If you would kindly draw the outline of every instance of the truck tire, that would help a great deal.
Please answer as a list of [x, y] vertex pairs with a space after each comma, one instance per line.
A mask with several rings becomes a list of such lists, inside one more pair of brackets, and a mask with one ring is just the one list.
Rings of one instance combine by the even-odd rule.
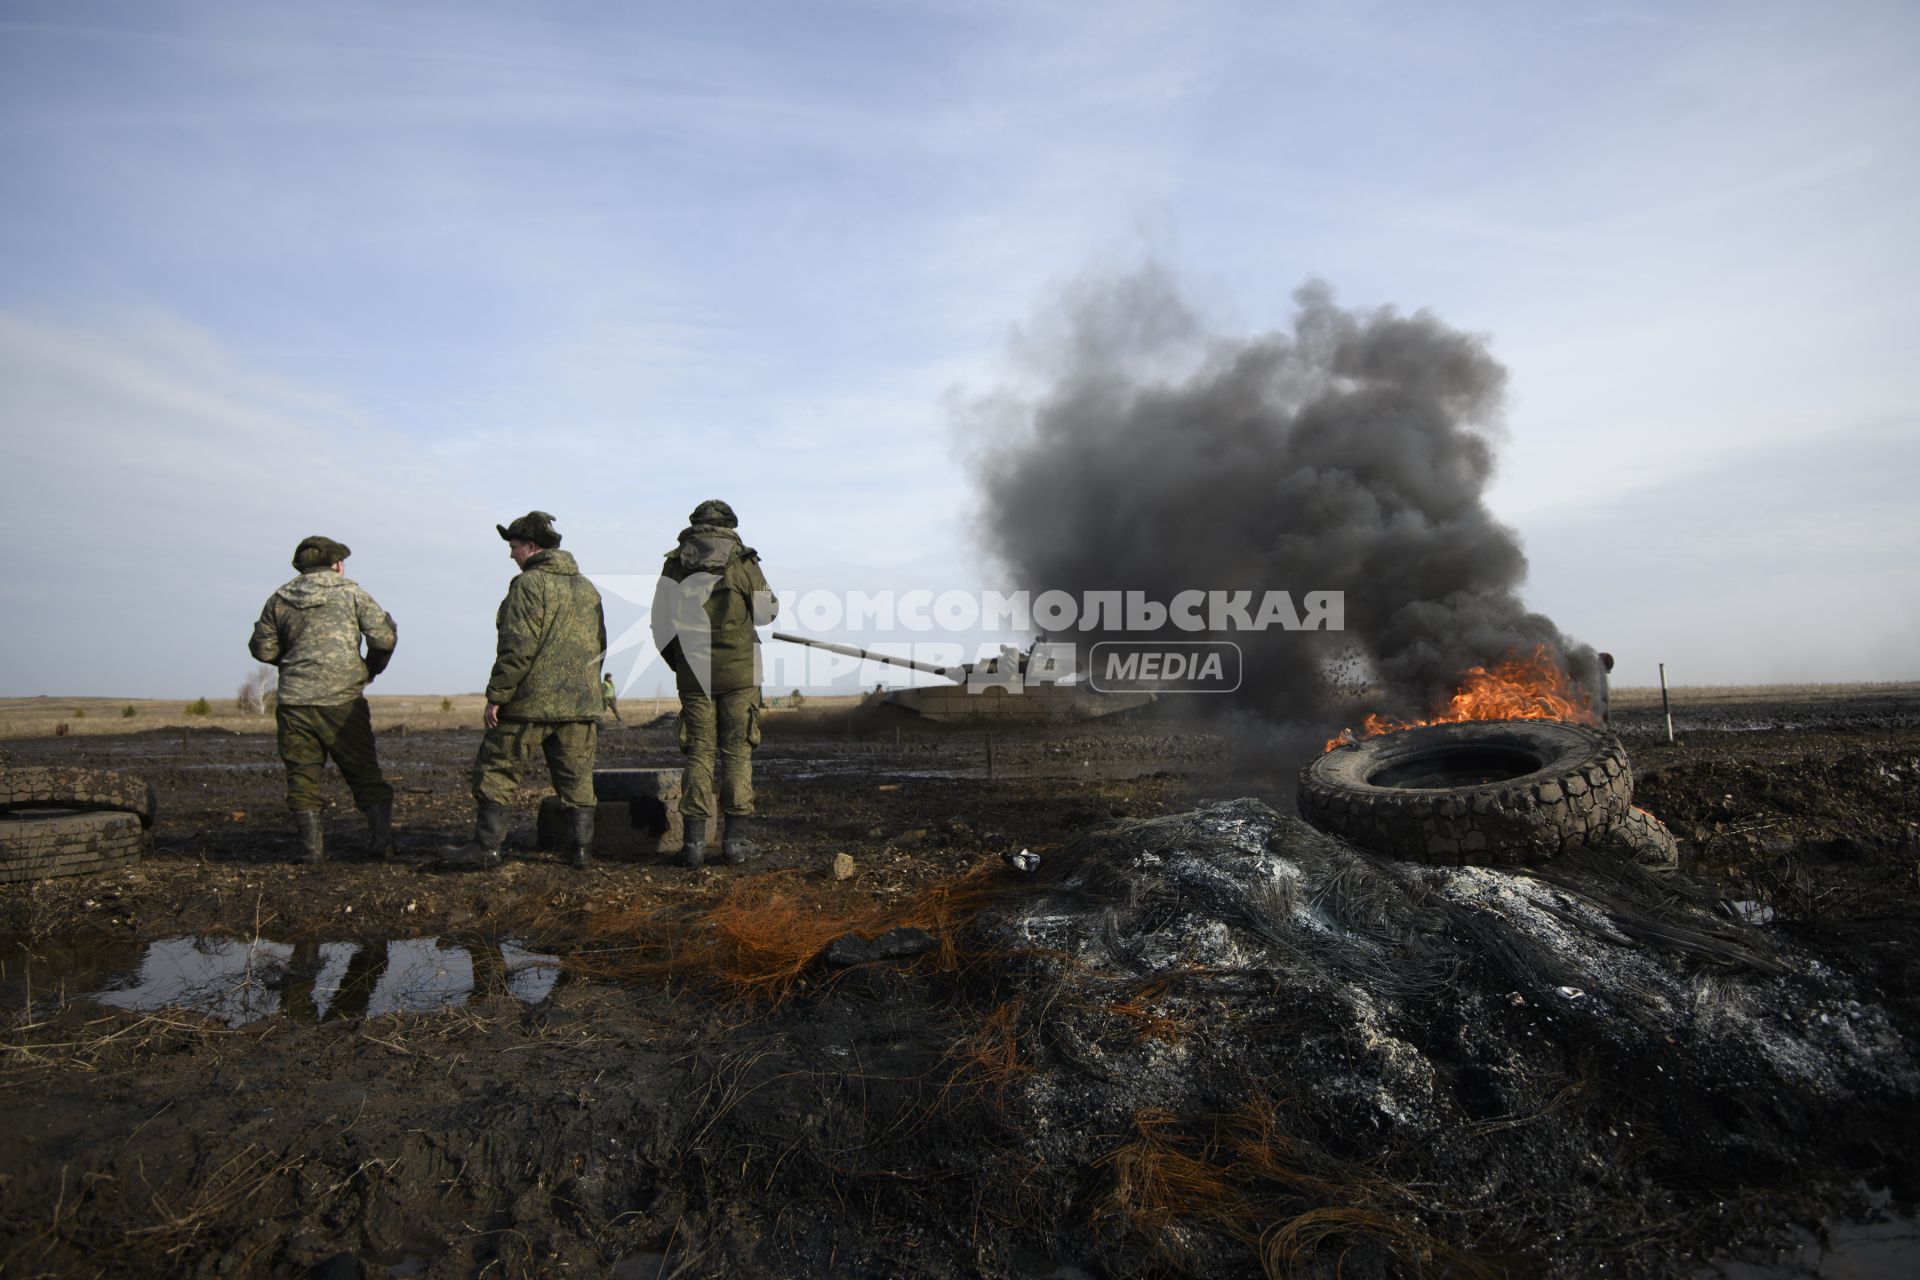
[[135, 813], [112, 811], [83, 812], [47, 809], [43, 810], [16, 810], [0, 814], [0, 882], [24, 881], [110, 870], [136, 862], [148, 849], [149, 836]]
[[1549, 860], [1564, 851], [1603, 841], [1610, 831], [1627, 820], [1631, 806], [1631, 775], [1620, 739], [1605, 732], [1555, 721], [1516, 720], [1433, 725], [1367, 738], [1324, 753], [1301, 771], [1298, 793], [1299, 810], [1309, 823], [1376, 853], [1411, 860], [1451, 864], [1525, 864]]
[[1644, 809], [1632, 807], [1622, 821], [1605, 832], [1599, 844], [1652, 869], [1670, 869], [1678, 866], [1679, 856], [1678, 841], [1662, 821]]
[[120, 811], [136, 815], [142, 827], [151, 827], [155, 813], [155, 790], [143, 778], [108, 770], [62, 767], [29, 767], [0, 770], [0, 813], [24, 808]]

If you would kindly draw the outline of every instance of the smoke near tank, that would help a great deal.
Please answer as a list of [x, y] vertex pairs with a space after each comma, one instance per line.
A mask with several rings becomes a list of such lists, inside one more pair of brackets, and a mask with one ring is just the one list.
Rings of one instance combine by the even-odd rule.
[[[1544, 643], [1561, 651], [1575, 679], [1592, 688], [1598, 665], [1590, 648], [1570, 646], [1549, 619], [1526, 609], [1517, 593], [1528, 567], [1516, 533], [1493, 518], [1483, 499], [1496, 462], [1488, 433], [1498, 427], [1506, 375], [1481, 338], [1450, 328], [1428, 313], [1343, 309], [1325, 284], [1310, 282], [1296, 291], [1291, 328], [1243, 337], [1211, 331], [1162, 268], [1150, 265], [1126, 274], [1081, 282], [1015, 344], [1022, 385], [969, 400], [957, 411], [981, 498], [977, 532], [988, 550], [1027, 591], [1140, 592], [1164, 604], [1181, 591], [1290, 591], [1296, 603], [1310, 590], [1345, 592], [1345, 631], [1224, 631], [1244, 652], [1244, 682], [1231, 701], [1273, 722], [1320, 721], [1352, 711], [1338, 699], [1357, 670], [1370, 678], [1369, 704], [1393, 715], [1419, 715], [1444, 701], [1462, 671]], [[1049, 637], [1078, 641], [1083, 660], [1095, 640], [1148, 638], [1110, 631]], [[1163, 638], [1199, 639], [1167, 628]]]

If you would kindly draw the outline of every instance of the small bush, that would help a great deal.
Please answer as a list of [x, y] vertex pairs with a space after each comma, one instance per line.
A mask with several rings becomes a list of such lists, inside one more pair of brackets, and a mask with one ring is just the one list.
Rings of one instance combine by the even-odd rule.
[[73, 717], [77, 719], [85, 718], [86, 714], [85, 708], [75, 708], [72, 713]]
[[454, 708], [450, 698], [443, 696], [440, 701], [440, 710], [443, 712], [449, 712]]
[[122, 718], [134, 718], [137, 714], [135, 707], [130, 704], [124, 706], [120, 714]]
[[192, 716], [210, 716], [212, 712], [211, 705], [204, 696], [186, 705], [185, 714]]

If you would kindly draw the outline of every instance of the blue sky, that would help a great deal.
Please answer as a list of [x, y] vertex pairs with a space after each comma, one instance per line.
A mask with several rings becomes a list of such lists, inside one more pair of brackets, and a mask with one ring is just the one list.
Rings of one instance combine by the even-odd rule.
[[553, 512], [587, 570], [648, 574], [696, 500], [727, 496], [778, 586], [993, 584], [967, 533], [973, 501], [945, 400], [1007, 383], [1009, 337], [1071, 279], [1156, 258], [1218, 327], [1247, 332], [1285, 326], [1297, 284], [1318, 276], [1348, 305], [1424, 309], [1487, 338], [1513, 378], [1493, 508], [1520, 531], [1534, 564], [1528, 598], [1573, 634], [1621, 654], [1621, 679], [1716, 681], [1920, 678], [1920, 236], [1920, 9], [1908, 3], [1540, 4], [994, 3], [520, 4], [0, 3], [0, 530], [14, 550], [0, 583], [1, 694], [225, 695], [247, 670], [244, 633], [302, 535], [323, 531], [355, 546], [349, 570], [399, 617], [403, 644], [382, 690], [432, 692], [481, 688], [509, 563], [491, 526], [535, 506]]

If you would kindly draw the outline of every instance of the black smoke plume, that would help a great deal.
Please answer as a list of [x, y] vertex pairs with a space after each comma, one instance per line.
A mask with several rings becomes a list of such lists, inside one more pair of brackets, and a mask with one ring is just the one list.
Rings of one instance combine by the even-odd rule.
[[[1084, 283], [1017, 350], [1040, 389], [981, 397], [961, 410], [983, 501], [978, 530], [988, 548], [1027, 590], [1140, 591], [1163, 604], [1184, 589], [1261, 590], [1344, 590], [1345, 632], [1230, 632], [1245, 652], [1245, 682], [1234, 701], [1271, 721], [1324, 723], [1353, 713], [1336, 673], [1355, 655], [1370, 675], [1369, 708], [1400, 716], [1421, 715], [1451, 694], [1461, 671], [1543, 643], [1557, 647], [1580, 682], [1592, 686], [1597, 664], [1590, 648], [1569, 646], [1550, 619], [1525, 609], [1517, 593], [1528, 567], [1516, 533], [1493, 518], [1482, 499], [1496, 462], [1487, 432], [1498, 427], [1506, 374], [1479, 337], [1452, 330], [1427, 313], [1342, 309], [1324, 283], [1299, 288], [1291, 329], [1241, 338], [1208, 331], [1161, 268], [1148, 267], [1122, 277]], [[1083, 659], [1097, 635], [1077, 633]]]

